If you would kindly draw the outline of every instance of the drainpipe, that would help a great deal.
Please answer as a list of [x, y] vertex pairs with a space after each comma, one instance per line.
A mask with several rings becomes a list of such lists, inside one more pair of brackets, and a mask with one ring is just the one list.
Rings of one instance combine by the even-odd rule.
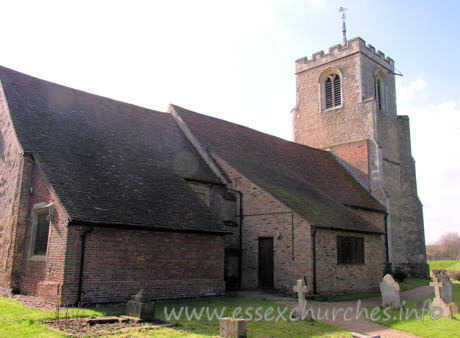
[[78, 307], [80, 303], [82, 298], [82, 291], [83, 275], [85, 259], [85, 247], [87, 235], [92, 232], [93, 232], [94, 229], [95, 228], [91, 227], [85, 231], [81, 234], [81, 240], [82, 238], [81, 245], [81, 250], [80, 265], [79, 280], [78, 289], [77, 300], [76, 304]]
[[388, 232], [388, 212], [386, 212], [385, 215], [385, 239], [386, 257], [387, 267], [390, 267], [391, 262], [390, 264], [389, 249]]
[[234, 215], [239, 217], [239, 254], [238, 258], [239, 264], [238, 262], [239, 276], [238, 286], [241, 290], [242, 278], [242, 236], [243, 216], [243, 195], [241, 191], [233, 189], [228, 189], [230, 190], [238, 194], [239, 194], [239, 213], [238, 215]]
[[312, 227], [312, 246], [313, 266], [313, 294], [316, 294], [317, 292], [316, 264], [316, 236], [317, 228], [313, 226]]
[[243, 204], [242, 206], [243, 195], [241, 191], [237, 191], [237, 194], [238, 192], [240, 196], [239, 215], [239, 225], [240, 223], [239, 230], [239, 284], [238, 282], [239, 289], [241, 289], [242, 281], [242, 238], [243, 232], [242, 234], [243, 220]]

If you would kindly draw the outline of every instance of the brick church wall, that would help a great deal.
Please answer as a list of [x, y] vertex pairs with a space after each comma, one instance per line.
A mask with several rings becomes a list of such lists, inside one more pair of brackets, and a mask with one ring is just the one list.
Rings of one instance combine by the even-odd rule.
[[[274, 288], [284, 292], [291, 293], [296, 280], [306, 276], [310, 289], [313, 284], [312, 237], [311, 227], [306, 220], [294, 213], [294, 260], [292, 260], [291, 221], [290, 209], [267, 192], [259, 187], [223, 160], [213, 155], [218, 160], [219, 164], [233, 182], [234, 188], [242, 192], [243, 198], [243, 227], [242, 288], [251, 289], [258, 287], [258, 237], [274, 237]], [[324, 230], [318, 230], [316, 237], [317, 271], [317, 292], [324, 294], [337, 294], [367, 290], [376, 290], [381, 279], [385, 260], [385, 239], [383, 235], [358, 234], [347, 232]], [[337, 235], [365, 237], [365, 247], [366, 263], [359, 265], [337, 265], [336, 239]], [[356, 213], [377, 225], [384, 231], [385, 225], [385, 214], [359, 209], [351, 209]], [[286, 212], [286, 214], [272, 215], [250, 216], [256, 214], [267, 214], [277, 212]], [[276, 235], [277, 230], [281, 235], [279, 240]]]
[[[48, 299], [55, 300], [59, 297], [60, 288], [63, 282], [64, 262], [66, 246], [67, 226], [67, 218], [65, 213], [49, 188], [43, 174], [40, 170], [38, 164], [35, 163], [32, 174], [32, 180], [33, 194], [30, 195], [25, 226], [26, 231], [25, 236], [23, 258], [21, 266], [21, 276], [20, 289], [21, 293], [37, 295]], [[32, 248], [33, 226], [32, 214], [34, 207], [48, 205], [52, 205], [50, 209], [50, 223], [47, 252], [46, 256], [40, 257], [32, 256]]]
[[[307, 222], [270, 194], [259, 187], [216, 155], [212, 155], [218, 160], [219, 164], [233, 183], [234, 189], [241, 191], [243, 197], [242, 262], [242, 289], [252, 289], [258, 287], [258, 237], [273, 237], [274, 249], [274, 288], [287, 292], [292, 292], [292, 287], [298, 279], [306, 276], [309, 286], [313, 283], [311, 249], [311, 228]], [[294, 247], [292, 247], [292, 212], [294, 216]], [[251, 216], [255, 214], [267, 214], [269, 215]], [[281, 236], [277, 239], [277, 231]], [[274, 215], [272, 213], [283, 213]]]
[[[321, 294], [336, 294], [377, 290], [383, 275], [383, 271], [385, 259], [385, 244], [383, 235], [363, 234], [359, 233], [332, 231], [319, 229], [316, 235], [317, 278], [317, 291]], [[336, 247], [337, 236], [351, 236], [364, 238], [364, 244], [365, 264], [337, 264], [337, 245]]]
[[[221, 295], [225, 292], [224, 278], [224, 236], [220, 235], [129, 230], [95, 228], [92, 232], [87, 234], [82, 289], [82, 301], [92, 303], [101, 303], [127, 301], [142, 288], [148, 297], [159, 299]], [[89, 228], [71, 226], [69, 232], [67, 259], [63, 297], [63, 304], [74, 304], [77, 299], [81, 249], [81, 234]]]
[[0, 288], [8, 290], [12, 288], [11, 273], [13, 262], [13, 255], [16, 224], [18, 216], [19, 208], [20, 189], [23, 169], [23, 160], [22, 151], [15, 134], [9, 113], [7, 103], [1, 85], [0, 86]]

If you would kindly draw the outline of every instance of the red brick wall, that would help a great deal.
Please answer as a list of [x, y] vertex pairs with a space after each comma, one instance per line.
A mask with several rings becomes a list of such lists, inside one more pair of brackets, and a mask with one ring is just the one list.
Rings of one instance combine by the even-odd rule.
[[[5, 97], [0, 84], [0, 288], [9, 289], [18, 289], [18, 264], [17, 260], [21, 258], [21, 248], [23, 241], [23, 217], [26, 211], [23, 210], [27, 208], [27, 190], [24, 195], [24, 188], [26, 191], [30, 178], [31, 159], [27, 156], [23, 158], [22, 150], [15, 133]], [[17, 231], [18, 227], [22, 231]]]
[[343, 144], [331, 146], [330, 148], [333, 152], [336, 155], [342, 160], [347, 167], [355, 176], [359, 178], [362, 183], [369, 187], [369, 158], [368, 139], [359, 141]]
[[[27, 210], [25, 239], [21, 272], [20, 292], [28, 294], [39, 295], [49, 299], [57, 299], [58, 295], [58, 290], [62, 284], [63, 280], [65, 251], [66, 250], [67, 220], [66, 214], [54, 197], [47, 184], [38, 164], [35, 163], [32, 174], [32, 185], [34, 189], [34, 193], [30, 195], [29, 206]], [[50, 213], [50, 224], [48, 242], [47, 255], [42, 259], [31, 256], [32, 236], [33, 229], [32, 218], [32, 214], [34, 206], [52, 204], [53, 204]]]
[[[258, 288], [258, 237], [274, 237], [274, 283], [275, 289], [291, 293], [296, 280], [306, 276], [309, 287], [313, 285], [312, 235], [309, 223], [294, 212], [294, 260], [292, 260], [291, 229], [291, 214], [255, 216], [245, 216], [243, 220], [243, 243], [242, 288]], [[377, 289], [382, 276], [385, 251], [384, 236], [379, 235], [359, 234], [338, 231], [318, 230], [316, 237], [317, 269], [317, 292], [323, 294], [337, 294], [365, 290]], [[214, 154], [221, 167], [232, 181], [235, 189], [240, 190], [243, 194], [243, 215], [279, 212], [290, 212], [291, 210], [268, 193], [256, 185], [227, 163]], [[336, 239], [337, 235], [365, 237], [365, 247], [366, 263], [362, 265], [337, 265], [337, 248]], [[384, 227], [384, 214], [358, 210], [357, 213], [378, 225]], [[281, 239], [276, 238], [275, 231], [280, 231]]]
[[[384, 235], [379, 235], [365, 234], [324, 230], [318, 229], [316, 237], [317, 277], [317, 291], [321, 294], [336, 294], [377, 290], [380, 282], [383, 276], [383, 270], [385, 258], [384, 241]], [[364, 244], [365, 264], [337, 264], [337, 236], [351, 236], [364, 238]]]
[[[234, 189], [241, 191], [243, 195], [243, 217], [242, 266], [242, 288], [250, 289], [258, 287], [258, 237], [274, 237], [274, 288], [287, 292], [292, 292], [292, 287], [298, 279], [306, 276], [311, 287], [313, 279], [312, 273], [311, 244], [311, 228], [307, 221], [294, 213], [294, 261], [292, 257], [292, 210], [276, 199], [270, 194], [253, 183], [243, 175], [214, 154], [219, 163], [233, 183]], [[248, 216], [255, 214], [277, 213], [275, 212], [286, 212], [282, 214], [276, 215]], [[280, 238], [275, 237], [277, 231], [281, 234]]]
[[[85, 250], [85, 261], [83, 277], [83, 301], [93, 303], [115, 302], [128, 300], [142, 288], [148, 297], [158, 299], [220, 295], [224, 293], [224, 235], [161, 232], [96, 228], [87, 235]], [[85, 231], [83, 227], [70, 227], [69, 235], [66, 271], [66, 280], [63, 291], [63, 303], [75, 303], [77, 298], [79, 265], [81, 250], [81, 233]]]

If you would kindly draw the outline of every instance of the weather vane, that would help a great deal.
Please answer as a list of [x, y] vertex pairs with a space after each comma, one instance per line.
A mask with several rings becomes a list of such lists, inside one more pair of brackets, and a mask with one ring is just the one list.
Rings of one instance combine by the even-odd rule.
[[343, 41], [343, 45], [345, 45], [347, 44], [346, 31], [345, 18], [346, 20], [346, 14], [345, 14], [348, 9], [342, 6], [339, 8], [339, 12], [342, 13], [343, 27], [342, 25]]

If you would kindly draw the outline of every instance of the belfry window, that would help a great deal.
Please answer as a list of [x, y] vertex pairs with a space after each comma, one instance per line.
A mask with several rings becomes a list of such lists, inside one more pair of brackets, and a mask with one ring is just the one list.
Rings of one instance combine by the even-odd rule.
[[383, 97], [383, 82], [381, 77], [377, 75], [374, 80], [375, 97], [377, 109], [381, 111], [383, 111], [384, 110], [383, 103], [384, 102]]
[[325, 108], [327, 109], [340, 106], [341, 104], [341, 82], [340, 78], [338, 74], [331, 74], [326, 78], [324, 90], [325, 100]]

